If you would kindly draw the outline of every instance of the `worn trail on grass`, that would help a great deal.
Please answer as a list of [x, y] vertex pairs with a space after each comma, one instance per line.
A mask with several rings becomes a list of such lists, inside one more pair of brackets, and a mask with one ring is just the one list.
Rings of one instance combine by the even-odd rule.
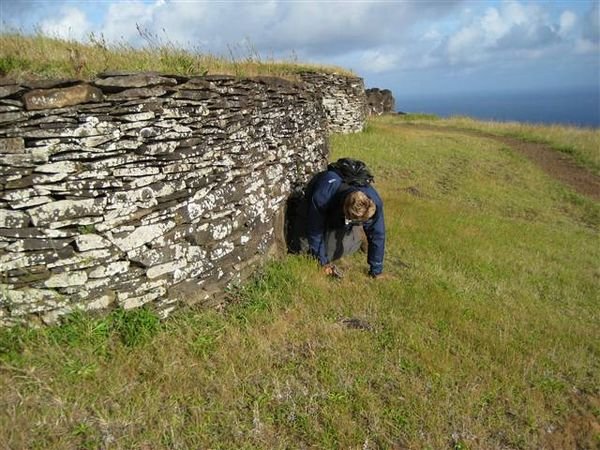
[[485, 132], [455, 127], [444, 127], [431, 125], [406, 123], [398, 126], [414, 129], [439, 132], [446, 132], [490, 139], [503, 144], [523, 155], [552, 177], [570, 186], [577, 192], [600, 202], [600, 177], [577, 164], [571, 156], [553, 149], [546, 144], [524, 141], [516, 138], [505, 136], [500, 136]]

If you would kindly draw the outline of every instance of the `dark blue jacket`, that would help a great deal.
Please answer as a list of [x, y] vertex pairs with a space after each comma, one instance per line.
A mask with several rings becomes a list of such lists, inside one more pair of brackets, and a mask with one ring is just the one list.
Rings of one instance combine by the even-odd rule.
[[344, 226], [343, 200], [348, 193], [359, 190], [366, 194], [376, 204], [376, 211], [374, 216], [362, 225], [368, 240], [368, 263], [370, 267], [370, 273], [377, 275], [383, 272], [383, 262], [385, 246], [385, 230], [383, 208], [383, 203], [380, 197], [373, 187], [369, 186], [361, 187], [344, 185], [342, 179], [335, 171], [330, 170], [323, 173], [316, 179], [314, 185], [307, 191], [308, 209], [307, 232], [308, 241], [311, 253], [317, 257], [322, 265], [328, 263], [325, 246], [324, 235], [326, 229], [336, 229]]

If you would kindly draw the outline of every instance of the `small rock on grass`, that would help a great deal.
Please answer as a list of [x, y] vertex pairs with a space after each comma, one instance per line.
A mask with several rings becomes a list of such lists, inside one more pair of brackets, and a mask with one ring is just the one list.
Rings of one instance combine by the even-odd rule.
[[366, 321], [362, 319], [356, 318], [342, 318], [339, 323], [350, 329], [356, 329], [368, 331], [373, 331], [373, 326]]

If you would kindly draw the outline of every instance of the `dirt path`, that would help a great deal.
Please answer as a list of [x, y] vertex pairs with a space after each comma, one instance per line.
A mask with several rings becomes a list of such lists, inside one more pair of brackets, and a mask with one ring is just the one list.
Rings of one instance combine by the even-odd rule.
[[568, 155], [555, 150], [546, 144], [527, 142], [511, 137], [499, 136], [484, 132], [451, 127], [439, 127], [430, 125], [406, 123], [399, 126], [415, 129], [439, 132], [446, 132], [490, 139], [503, 144], [523, 155], [552, 177], [570, 186], [577, 192], [600, 202], [600, 177], [580, 166]]

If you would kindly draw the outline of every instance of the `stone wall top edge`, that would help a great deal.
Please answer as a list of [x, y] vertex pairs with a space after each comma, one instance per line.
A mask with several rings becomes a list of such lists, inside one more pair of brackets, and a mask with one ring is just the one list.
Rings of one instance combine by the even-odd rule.
[[340, 78], [352, 80], [362, 80], [362, 76], [345, 74], [337, 72], [329, 72], [307, 71], [302, 71], [297, 73], [302, 77], [307, 77], [330, 78]]
[[70, 79], [43, 80], [9, 83], [7, 79], [0, 79], [0, 101], [18, 100], [23, 101], [25, 110], [41, 110], [54, 109], [86, 103], [96, 103], [104, 101], [117, 102], [139, 98], [143, 100], [152, 97], [170, 98], [177, 90], [192, 90], [235, 89], [252, 90], [261, 85], [267, 89], [287, 95], [303, 97], [315, 95], [302, 81], [293, 81], [273, 76], [234, 77], [227, 75], [202, 75], [185, 77], [179, 76], [175, 77], [165, 74], [159, 74], [152, 72], [143, 72], [125, 75], [114, 72], [103, 78], [99, 77], [91, 81]]
[[[157, 76], [167, 78], [172, 78], [181, 84], [193, 79], [201, 79], [209, 81], [242, 81], [249, 80], [287, 84], [297, 84], [297, 82], [289, 79], [276, 76], [265, 75], [247, 76], [236, 76], [224, 74], [200, 74], [180, 75], [166, 72], [150, 71], [135, 72], [131, 71], [109, 71], [99, 73], [93, 78], [88, 79], [78, 78], [51, 78], [33, 77], [26, 79], [18, 79], [4, 76], [0, 77], [0, 87], [15, 85], [30, 89], [46, 89], [71, 86], [79, 84], [93, 84], [97, 81], [112, 77]], [[345, 74], [334, 72], [328, 72], [308, 71], [296, 72], [301, 77], [310, 76], [328, 78], [363, 79], [358, 76]]]

